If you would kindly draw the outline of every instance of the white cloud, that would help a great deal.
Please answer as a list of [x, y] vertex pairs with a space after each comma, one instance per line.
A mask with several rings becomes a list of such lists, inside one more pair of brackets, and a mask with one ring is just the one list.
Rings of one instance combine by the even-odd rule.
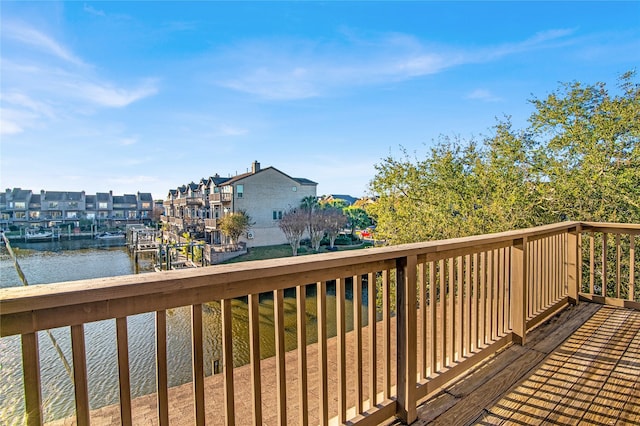
[[224, 125], [220, 127], [220, 132], [225, 136], [240, 136], [244, 135], [248, 133], [247, 129], [240, 128], [226, 125]]
[[121, 138], [118, 142], [119, 145], [124, 146], [128, 146], [136, 144], [138, 141], [139, 140], [135, 137], [130, 137], [126, 138]]
[[466, 96], [467, 99], [478, 100], [488, 102], [497, 102], [503, 99], [495, 95], [487, 89], [475, 89]]
[[45, 34], [29, 26], [10, 22], [3, 22], [3, 35], [20, 43], [25, 46], [30, 46], [70, 63], [79, 66], [85, 66], [85, 63], [67, 48]]
[[[3, 22], [2, 40], [3, 44], [3, 56], [0, 65], [0, 72], [3, 77], [3, 90], [2, 99], [3, 105], [10, 105], [14, 113], [13, 119], [3, 118], [6, 122], [5, 134], [14, 134], [37, 123], [41, 125], [46, 122], [65, 118], [74, 113], [93, 114], [97, 108], [122, 108], [142, 99], [158, 94], [158, 80], [150, 77], [128, 86], [102, 78], [94, 67], [89, 65], [61, 43], [46, 34], [23, 23], [11, 22]], [[25, 48], [35, 48], [36, 56], [31, 52], [27, 54]]]
[[17, 123], [10, 121], [6, 120], [2, 117], [0, 120], [0, 134], [8, 135], [21, 133], [23, 130]]
[[104, 11], [102, 10], [98, 10], [86, 4], [84, 4], [83, 10], [87, 13], [93, 15], [102, 17], [106, 17], [106, 15]]
[[[442, 72], [458, 65], [495, 61], [505, 56], [548, 47], [572, 34], [575, 30], [559, 29], [539, 33], [521, 42], [471, 49], [426, 43], [410, 35], [393, 33], [368, 42], [348, 34], [348, 44], [325, 43], [306, 40], [283, 40], [279, 39], [242, 42], [220, 53], [209, 65], [213, 70], [218, 85], [234, 90], [273, 100], [293, 100], [322, 96], [348, 87], [396, 82]], [[228, 68], [229, 63], [237, 64], [237, 68]], [[225, 63], [225, 67], [217, 65]]]
[[97, 104], [101, 106], [112, 107], [123, 107], [139, 100], [156, 94], [158, 90], [153, 80], [148, 80], [139, 87], [132, 89], [126, 89], [115, 87], [109, 83], [83, 82], [68, 82], [68, 85], [75, 91], [75, 95], [86, 100]]

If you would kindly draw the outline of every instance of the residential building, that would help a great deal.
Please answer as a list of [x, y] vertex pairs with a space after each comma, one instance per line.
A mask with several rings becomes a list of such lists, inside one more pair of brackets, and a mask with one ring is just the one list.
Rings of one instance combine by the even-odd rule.
[[0, 225], [4, 230], [13, 227], [43, 227], [47, 228], [70, 224], [79, 225], [80, 220], [87, 220], [110, 226], [119, 226], [130, 223], [150, 222], [154, 205], [151, 193], [143, 193], [119, 195], [113, 195], [112, 191], [107, 193], [87, 194], [83, 191], [48, 191], [42, 190], [38, 193], [20, 188], [12, 188], [0, 194]]
[[244, 210], [251, 218], [252, 226], [241, 239], [248, 247], [281, 244], [286, 243], [286, 239], [279, 227], [278, 222], [286, 211], [299, 206], [303, 198], [310, 196], [316, 197], [317, 183], [305, 178], [294, 178], [273, 167], [261, 168], [260, 162], [254, 161], [250, 172], [231, 177], [224, 178], [217, 175], [170, 190], [164, 203], [165, 215], [162, 220], [176, 233], [191, 232], [203, 235], [207, 242], [214, 245], [224, 244], [228, 242], [220, 230], [220, 220], [226, 215]]

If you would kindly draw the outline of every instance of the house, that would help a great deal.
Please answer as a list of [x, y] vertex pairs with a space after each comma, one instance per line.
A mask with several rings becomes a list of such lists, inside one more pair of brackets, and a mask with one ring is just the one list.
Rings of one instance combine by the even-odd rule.
[[164, 204], [165, 212], [164, 220], [174, 232], [201, 232], [206, 241], [214, 245], [221, 245], [229, 242], [220, 230], [220, 220], [226, 215], [243, 211], [251, 217], [252, 226], [241, 239], [248, 247], [281, 244], [288, 242], [279, 227], [278, 222], [287, 210], [299, 206], [303, 198], [310, 196], [316, 197], [317, 183], [305, 178], [294, 178], [274, 167], [261, 168], [260, 162], [254, 161], [249, 172], [225, 178], [217, 174], [207, 179], [201, 179], [199, 183], [192, 183], [170, 191]]
[[153, 209], [153, 200], [151, 193], [126, 194], [122, 196], [113, 195], [112, 191], [105, 193], [87, 194], [83, 191], [48, 191], [42, 190], [38, 193], [20, 188], [12, 188], [0, 194], [0, 225], [3, 229], [11, 227], [50, 227], [71, 224], [78, 225], [79, 220], [89, 220], [116, 226], [150, 220]]

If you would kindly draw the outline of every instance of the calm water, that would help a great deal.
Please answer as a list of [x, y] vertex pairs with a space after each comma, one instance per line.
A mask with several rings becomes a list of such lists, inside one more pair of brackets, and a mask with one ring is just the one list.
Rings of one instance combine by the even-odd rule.
[[[102, 277], [132, 274], [136, 268], [124, 247], [108, 243], [85, 240], [12, 245], [19, 256], [19, 262], [30, 285]], [[85, 331], [90, 402], [92, 409], [119, 402], [115, 326], [115, 319], [85, 324]], [[54, 348], [51, 337], [45, 332], [39, 332], [42, 392], [46, 421], [74, 415], [74, 399], [72, 383], [65, 369], [61, 356]], [[129, 350], [132, 397], [155, 392], [155, 334], [153, 313], [128, 317]], [[22, 424], [24, 406], [20, 341], [19, 335], [0, 339], [0, 424]], [[168, 311], [167, 325], [169, 364], [169, 385], [174, 386], [191, 381], [190, 308], [184, 307]], [[214, 361], [221, 360], [220, 304], [213, 302], [203, 306], [205, 374], [211, 375]], [[233, 300], [234, 366], [247, 364], [249, 356], [247, 300]], [[260, 306], [261, 356], [266, 357], [274, 355], [273, 299], [268, 295], [262, 295]], [[285, 296], [285, 339], [287, 350], [295, 349], [296, 344], [295, 291], [286, 291]], [[307, 342], [316, 342], [316, 309], [315, 286], [307, 288]], [[3, 251], [0, 260], [0, 288], [21, 285], [10, 258]], [[68, 363], [72, 365], [69, 327], [50, 330]], [[327, 299], [328, 335], [335, 335], [335, 289], [329, 286]], [[351, 291], [347, 286], [347, 324], [352, 324]], [[151, 261], [142, 259], [139, 266], [139, 272], [152, 270]], [[361, 312], [366, 325], [366, 290]]]

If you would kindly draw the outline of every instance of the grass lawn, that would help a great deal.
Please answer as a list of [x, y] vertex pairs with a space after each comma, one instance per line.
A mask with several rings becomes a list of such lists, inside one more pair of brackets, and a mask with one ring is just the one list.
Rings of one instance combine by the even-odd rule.
[[[222, 263], [233, 263], [256, 260], [270, 259], [288, 257], [292, 256], [292, 250], [290, 244], [285, 244], [283, 245], [278, 245], [259, 247], [254, 247], [250, 248], [247, 254], [229, 260]], [[341, 251], [366, 248], [372, 245], [366, 242], [362, 244], [347, 246], [336, 246], [340, 252]], [[298, 256], [310, 254], [314, 254], [315, 252], [304, 247], [301, 247], [298, 252]], [[326, 246], [321, 246], [319, 253], [324, 253], [329, 252], [326, 248]]]

